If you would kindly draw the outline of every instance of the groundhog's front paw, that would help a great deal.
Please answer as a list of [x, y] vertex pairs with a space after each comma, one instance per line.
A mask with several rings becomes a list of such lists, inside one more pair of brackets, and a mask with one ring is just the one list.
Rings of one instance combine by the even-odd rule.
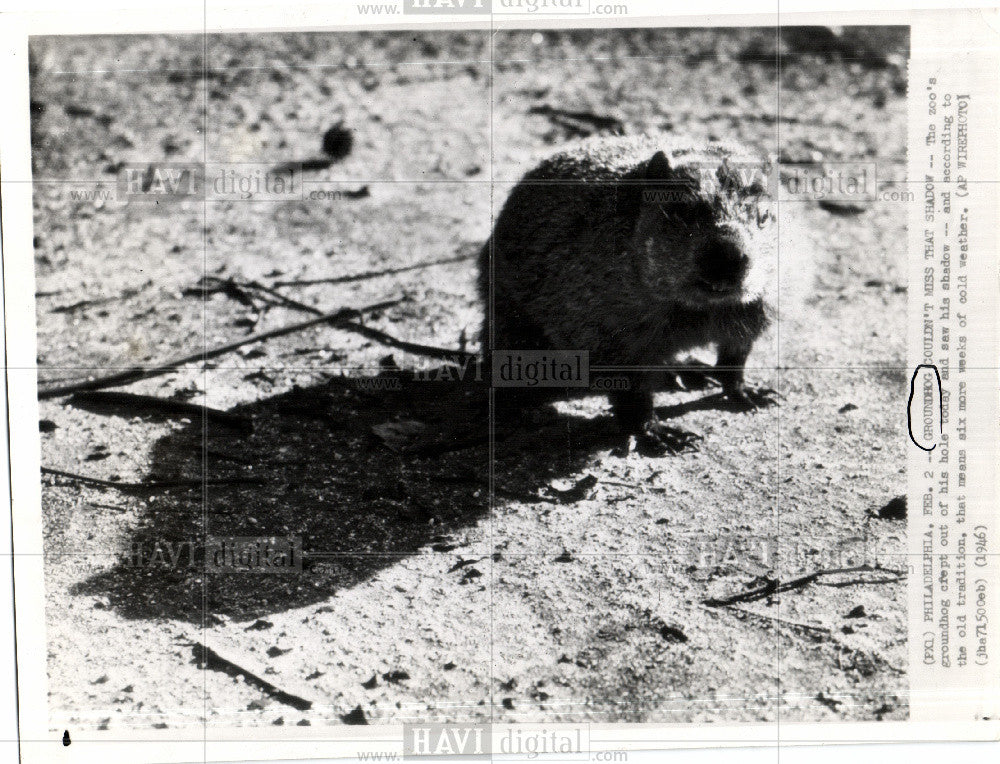
[[641, 430], [635, 434], [635, 450], [642, 455], [657, 457], [669, 454], [673, 455], [688, 451], [698, 451], [697, 441], [701, 440], [701, 436], [696, 434], [673, 427], [657, 420], [653, 420], [645, 424]]
[[777, 405], [777, 399], [782, 397], [778, 392], [770, 388], [752, 388], [741, 386], [722, 393], [722, 399], [728, 401], [741, 410], [750, 411]]

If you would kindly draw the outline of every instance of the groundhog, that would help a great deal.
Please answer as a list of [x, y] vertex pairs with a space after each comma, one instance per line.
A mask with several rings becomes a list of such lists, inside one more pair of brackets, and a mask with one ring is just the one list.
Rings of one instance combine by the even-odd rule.
[[526, 174], [514, 188], [497, 218], [491, 238], [481, 250], [479, 288], [487, 310], [480, 340], [488, 363], [494, 350], [587, 350], [591, 366], [636, 367], [624, 371], [631, 388], [609, 395], [614, 415], [623, 432], [634, 435], [640, 452], [658, 454], [693, 448], [697, 436], [668, 426], [655, 417], [652, 395], [664, 368], [677, 363], [676, 354], [710, 344], [717, 346], [717, 364], [710, 374], [722, 384], [724, 396], [738, 406], [752, 408], [773, 403], [774, 391], [744, 387], [744, 366], [752, 346], [773, 317], [765, 289], [775, 270], [777, 245], [767, 205], [768, 164], [758, 156], [734, 146], [715, 144], [694, 148], [647, 136], [592, 139], [550, 157]]

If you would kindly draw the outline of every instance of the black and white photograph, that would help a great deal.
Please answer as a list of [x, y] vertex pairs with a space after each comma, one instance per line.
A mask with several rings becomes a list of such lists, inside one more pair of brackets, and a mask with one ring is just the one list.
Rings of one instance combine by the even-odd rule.
[[41, 37], [30, 39], [31, 134], [48, 682], [52, 729], [71, 731], [283, 725], [370, 725], [421, 722], [734, 722], [899, 720], [908, 718], [905, 543], [906, 246], [905, 181], [908, 27], [857, 27], [611, 28]]
[[[369, 740], [368, 751], [527, 756], [594, 753], [591, 760], [626, 761], [637, 746], [760, 740], [760, 734], [827, 740], [863, 727], [868, 740], [890, 739], [936, 717], [995, 723], [995, 689], [973, 690], [995, 653], [996, 425], [995, 301], [996, 229], [982, 222], [996, 207], [995, 94], [986, 75], [959, 86], [959, 73], [982, 70], [998, 47], [930, 48], [931, 16], [851, 14], [849, 25], [808, 18], [631, 19], [628, 4], [591, 4], [590, 15], [426, 22], [431, 0], [404, 0], [413, 15], [364, 25], [233, 23], [197, 29], [27, 34], [23, 141], [11, 120], [3, 130], [5, 339], [20, 721], [74, 762], [106, 757], [91, 742], [159, 741], [208, 742]], [[985, 39], [969, 13], [955, 16], [954, 38]], [[189, 760], [176, 750], [144, 748], [141, 760]]]

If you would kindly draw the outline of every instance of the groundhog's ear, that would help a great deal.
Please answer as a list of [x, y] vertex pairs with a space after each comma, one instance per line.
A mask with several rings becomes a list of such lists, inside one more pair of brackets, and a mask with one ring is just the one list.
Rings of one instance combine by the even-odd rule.
[[645, 177], [649, 180], [664, 180], [669, 178], [671, 170], [668, 160], [663, 150], [656, 152], [649, 161], [647, 165]]

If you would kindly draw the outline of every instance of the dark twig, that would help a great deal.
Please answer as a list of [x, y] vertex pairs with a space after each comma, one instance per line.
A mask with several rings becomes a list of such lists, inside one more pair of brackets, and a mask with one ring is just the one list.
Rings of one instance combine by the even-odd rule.
[[124, 492], [139, 493], [169, 488], [193, 488], [208, 485], [261, 485], [266, 483], [265, 478], [240, 476], [219, 478], [177, 479], [156, 480], [147, 482], [135, 483], [125, 483], [101, 479], [46, 467], [40, 467], [41, 473], [73, 480], [86, 484], [117, 489]]
[[[400, 340], [384, 332], [353, 321], [347, 321], [338, 324], [338, 329], [351, 331], [374, 340], [391, 347], [395, 347], [414, 354], [445, 360], [464, 362], [475, 359], [476, 355], [463, 350], [456, 350]], [[254, 281], [241, 284], [242, 288], [251, 288], [260, 290], [275, 298], [287, 307], [292, 308], [316, 315], [322, 314], [319, 309], [288, 297], [274, 289]]]
[[[127, 289], [120, 295], [101, 298], [87, 299], [83, 300], [67, 305], [54, 307], [49, 311], [53, 313], [71, 313], [84, 308], [93, 307], [129, 299], [139, 293], [140, 289]], [[36, 297], [59, 294], [63, 291], [59, 290], [54, 292], [40, 292], [36, 293]]]
[[248, 293], [253, 290], [263, 293], [266, 297], [257, 297], [269, 305], [281, 305], [307, 311], [317, 315], [322, 315], [323, 311], [285, 296], [280, 292], [255, 280], [243, 282], [232, 279], [221, 279], [214, 277], [205, 277], [193, 289], [185, 290], [185, 294], [197, 294], [201, 292], [205, 294], [221, 293], [257, 310], [252, 298]]
[[330, 158], [313, 158], [300, 161], [290, 161], [281, 163], [275, 166], [270, 172], [277, 174], [288, 173], [293, 173], [297, 171], [313, 171], [325, 169], [331, 166], [335, 161]]
[[253, 299], [245, 292], [245, 288], [230, 278], [224, 279], [211, 276], [206, 276], [198, 281], [196, 286], [185, 289], [182, 294], [186, 296], [193, 295], [205, 298], [212, 294], [221, 293], [250, 308], [256, 309]]
[[284, 295], [280, 292], [272, 288], [255, 281], [250, 281], [243, 284], [244, 288], [252, 288], [263, 292], [272, 297], [280, 304], [288, 307], [319, 315], [323, 314], [321, 310]]
[[184, 417], [197, 421], [209, 421], [245, 430], [252, 430], [252, 422], [248, 418], [228, 412], [188, 402], [115, 391], [82, 391], [74, 394], [68, 401], [69, 404], [84, 407], [89, 406], [103, 408], [121, 407], [127, 409], [133, 415], [148, 413], [164, 416]]
[[817, 585], [834, 588], [843, 588], [863, 584], [876, 584], [895, 583], [902, 579], [900, 574], [895, 577], [889, 578], [865, 579], [853, 579], [845, 581], [829, 582], [818, 581]]
[[84, 308], [97, 306], [117, 301], [120, 298], [114, 297], [84, 300], [70, 304], [56, 307], [50, 309], [50, 313], [71, 313]]
[[829, 635], [832, 631], [826, 627], [816, 626], [774, 616], [764, 613], [757, 612], [736, 607], [731, 605], [727, 608], [734, 612], [758, 618], [782, 625], [815, 633]]
[[600, 115], [587, 111], [573, 111], [554, 107], [548, 104], [540, 104], [531, 107], [527, 113], [548, 116], [560, 126], [568, 128], [567, 121], [587, 124], [600, 131], [606, 131], [614, 133], [624, 133], [624, 126], [621, 120], [611, 116]]
[[898, 580], [904, 576], [905, 572], [865, 564], [852, 567], [822, 570], [782, 583], [776, 580], [770, 580], [764, 585], [751, 590], [722, 599], [712, 598], [702, 601], [705, 605], [713, 607], [727, 606], [737, 603], [754, 601], [765, 598], [774, 594], [792, 590], [801, 589], [825, 576], [849, 573], [866, 572], [882, 572], [896, 575]]
[[240, 678], [248, 684], [257, 688], [276, 700], [300, 711], [309, 710], [312, 706], [312, 702], [301, 697], [284, 691], [261, 677], [241, 666], [225, 658], [201, 643], [195, 643], [193, 647], [195, 660], [199, 666], [207, 669], [221, 672], [233, 678]]
[[465, 255], [419, 263], [407, 266], [376, 271], [371, 271], [345, 276], [307, 280], [300, 280], [278, 281], [273, 284], [276, 286], [306, 286], [322, 284], [333, 284], [346, 283], [402, 273], [431, 266], [461, 262], [472, 259], [471, 255]]
[[102, 377], [39, 391], [38, 396], [39, 400], [52, 398], [87, 390], [95, 390], [129, 384], [136, 381], [166, 374], [185, 364], [198, 362], [226, 354], [246, 345], [297, 332], [316, 325], [327, 323], [338, 324], [367, 313], [387, 308], [400, 303], [401, 299], [380, 301], [360, 309], [344, 308], [320, 315], [315, 318], [275, 329], [250, 335], [240, 340], [166, 361], [151, 367], [136, 367], [120, 372]]
[[473, 360], [477, 357], [475, 354], [455, 349], [444, 348], [400, 340], [382, 331], [351, 321], [339, 323], [337, 329], [351, 331], [379, 342], [388, 346], [393, 347], [415, 354], [455, 362]]
[[[476, 355], [463, 350], [457, 350], [410, 342], [398, 339], [384, 332], [353, 321], [346, 321], [338, 324], [338, 329], [351, 331], [379, 342], [385, 345], [403, 350], [415, 354], [445, 360], [466, 362], [475, 359]], [[321, 313], [317, 308], [285, 296], [275, 290], [255, 282], [249, 282], [243, 286], [259, 289], [277, 298], [288, 307], [315, 314]]]

